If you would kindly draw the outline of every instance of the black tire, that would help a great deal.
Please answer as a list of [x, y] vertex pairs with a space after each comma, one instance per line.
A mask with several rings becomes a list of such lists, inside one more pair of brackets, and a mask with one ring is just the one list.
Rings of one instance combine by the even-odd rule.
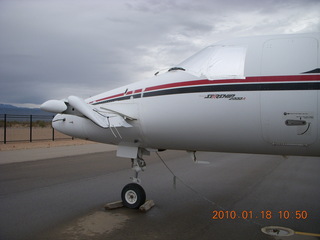
[[128, 184], [122, 189], [121, 196], [122, 201], [124, 206], [128, 208], [135, 209], [139, 208], [140, 206], [144, 204], [146, 199], [146, 195], [144, 190], [139, 184], [133, 183], [129, 183], [131, 184]]

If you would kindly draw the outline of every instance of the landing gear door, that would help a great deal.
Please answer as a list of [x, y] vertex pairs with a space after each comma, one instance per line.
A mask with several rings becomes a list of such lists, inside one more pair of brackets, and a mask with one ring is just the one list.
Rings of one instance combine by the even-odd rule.
[[[317, 108], [318, 96], [317, 90], [312, 90], [312, 88], [305, 90], [289, 90], [292, 85], [297, 82], [284, 81], [286, 82], [272, 82], [272, 86], [277, 86], [278, 83], [283, 85], [278, 89], [265, 90], [261, 92], [261, 121], [263, 138], [270, 143], [274, 145], [297, 145], [306, 146], [315, 142], [317, 138], [318, 118]], [[264, 43], [261, 61], [261, 76], [279, 76], [284, 74], [288, 76], [307, 75], [307, 72], [318, 67], [318, 43], [317, 39], [311, 38], [297, 38], [293, 39], [287, 38], [281, 39], [270, 39]]]

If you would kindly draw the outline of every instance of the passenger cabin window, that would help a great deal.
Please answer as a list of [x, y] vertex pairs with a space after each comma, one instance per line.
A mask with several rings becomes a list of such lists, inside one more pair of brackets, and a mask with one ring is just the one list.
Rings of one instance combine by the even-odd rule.
[[187, 72], [198, 77], [202, 77], [210, 80], [221, 79], [245, 79], [244, 72], [246, 52], [246, 47], [242, 46], [226, 46], [214, 45], [206, 48], [179, 64], [178, 67], [183, 68]]

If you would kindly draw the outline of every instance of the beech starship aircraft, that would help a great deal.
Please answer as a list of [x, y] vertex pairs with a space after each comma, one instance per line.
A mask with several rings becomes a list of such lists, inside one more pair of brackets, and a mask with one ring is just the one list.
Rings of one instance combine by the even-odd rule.
[[73, 95], [61, 100], [49, 100], [41, 105], [41, 110], [57, 113], [52, 122], [53, 127], [62, 133], [79, 138], [104, 143], [118, 145], [117, 156], [132, 159], [132, 169], [136, 172], [133, 182], [124, 187], [121, 195], [124, 205], [130, 208], [137, 208], [145, 202], [146, 196], [137, 174], [147, 166], [142, 156], [153, 151], [161, 151], [167, 149], [187, 150], [196, 161], [195, 151], [210, 151], [243, 153], [320, 156], [320, 127], [319, 123], [320, 105], [319, 95], [320, 83], [320, 33], [305, 34], [262, 36], [236, 38], [219, 42], [206, 48], [188, 59], [162, 73], [157, 72], [152, 78], [125, 86], [85, 99]]

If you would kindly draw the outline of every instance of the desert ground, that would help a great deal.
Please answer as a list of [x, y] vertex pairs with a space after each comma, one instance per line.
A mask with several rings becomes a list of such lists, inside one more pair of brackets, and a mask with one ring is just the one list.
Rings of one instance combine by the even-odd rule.
[[[44, 148], [54, 147], [59, 146], [68, 146], [86, 144], [91, 144], [92, 142], [84, 140], [78, 139], [73, 139], [69, 136], [63, 134], [53, 130], [51, 127], [36, 127], [32, 128], [32, 141], [30, 142], [30, 127], [7, 127], [6, 130], [6, 143], [4, 143], [4, 128], [0, 128], [0, 151], [16, 150], [21, 149]], [[54, 141], [52, 140], [54, 133]]]

